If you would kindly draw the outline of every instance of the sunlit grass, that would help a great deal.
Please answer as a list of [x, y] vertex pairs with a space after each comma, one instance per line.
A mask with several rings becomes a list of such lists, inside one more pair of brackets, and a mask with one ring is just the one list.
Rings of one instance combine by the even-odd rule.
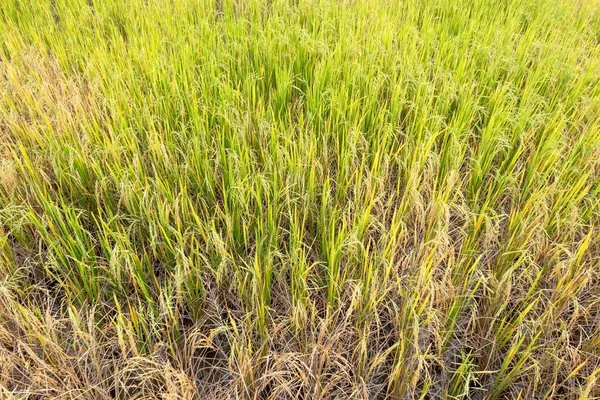
[[4, 0], [0, 6], [0, 398], [320, 399], [465, 399], [600, 398], [600, 3], [594, 0], [339, 1], [329, 0], [124, 0]]

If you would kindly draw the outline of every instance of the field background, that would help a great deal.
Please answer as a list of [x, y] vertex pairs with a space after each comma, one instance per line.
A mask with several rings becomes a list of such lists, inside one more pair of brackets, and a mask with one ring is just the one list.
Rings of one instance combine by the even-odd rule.
[[593, 0], [367, 0], [346, 1], [324, 0], [2, 0], [0, 6], [0, 399], [447, 399], [600, 399], [600, 2]]

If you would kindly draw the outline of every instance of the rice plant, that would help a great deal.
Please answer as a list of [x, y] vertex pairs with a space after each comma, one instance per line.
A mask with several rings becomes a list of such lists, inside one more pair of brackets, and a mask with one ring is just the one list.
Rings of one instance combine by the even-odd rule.
[[3, 0], [0, 5], [0, 399], [600, 399], [600, 2], [596, 0], [27, 0]]

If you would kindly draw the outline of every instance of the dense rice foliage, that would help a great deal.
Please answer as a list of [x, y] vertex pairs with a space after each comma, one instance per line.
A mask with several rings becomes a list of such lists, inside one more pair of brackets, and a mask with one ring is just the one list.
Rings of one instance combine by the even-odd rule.
[[600, 398], [600, 2], [593, 0], [367, 0], [347, 1], [323, 0], [2, 0], [0, 6], [0, 397], [38, 399], [222, 399], [403, 399]]

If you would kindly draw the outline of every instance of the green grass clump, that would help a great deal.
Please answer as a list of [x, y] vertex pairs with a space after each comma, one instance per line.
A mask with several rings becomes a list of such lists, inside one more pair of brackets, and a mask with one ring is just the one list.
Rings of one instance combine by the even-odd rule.
[[600, 399], [600, 3], [595, 0], [336, 0], [2, 0], [0, 7], [0, 397], [26, 399], [435, 399]]

